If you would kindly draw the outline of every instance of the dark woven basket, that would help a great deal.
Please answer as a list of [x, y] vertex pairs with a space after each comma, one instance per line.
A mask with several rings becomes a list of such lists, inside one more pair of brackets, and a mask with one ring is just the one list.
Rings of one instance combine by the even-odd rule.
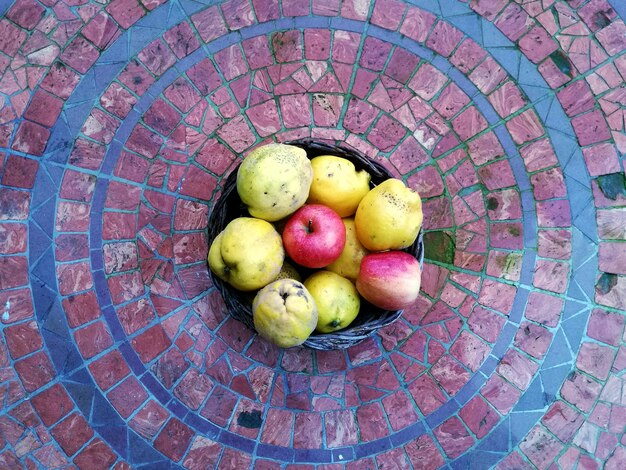
[[[355, 320], [346, 328], [336, 332], [324, 334], [315, 332], [302, 344], [312, 349], [325, 350], [343, 349], [354, 345], [372, 335], [379, 329], [392, 323], [401, 316], [403, 310], [389, 311], [374, 306], [362, 298], [360, 311]], [[351, 160], [357, 169], [365, 169], [371, 176], [371, 187], [375, 186], [392, 177], [391, 173], [381, 165], [353, 149], [307, 139], [285, 142], [306, 150], [309, 159], [321, 155], [335, 155]], [[230, 221], [241, 216], [250, 216], [245, 206], [241, 203], [236, 187], [237, 166], [225, 181], [222, 193], [209, 215], [208, 232], [209, 246]], [[220, 279], [211, 272], [212, 282], [220, 292], [231, 315], [254, 330], [251, 305], [254, 293], [239, 291]], [[414, 244], [403, 251], [410, 253], [423, 265], [424, 250], [421, 232]], [[302, 279], [306, 278], [305, 272]]]

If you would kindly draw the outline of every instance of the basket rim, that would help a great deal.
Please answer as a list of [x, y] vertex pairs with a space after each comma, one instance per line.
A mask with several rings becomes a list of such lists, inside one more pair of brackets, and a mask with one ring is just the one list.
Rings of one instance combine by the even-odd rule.
[[[370, 337], [378, 330], [393, 323], [402, 316], [404, 309], [391, 311], [378, 308], [361, 298], [361, 307], [371, 308], [364, 314], [373, 318], [362, 323], [349, 325], [344, 329], [329, 333], [319, 333], [315, 331], [299, 346], [317, 350], [332, 350], [343, 349], [353, 346]], [[378, 183], [372, 181], [373, 186], [389, 178], [394, 178], [393, 174], [380, 163], [351, 147], [308, 138], [284, 141], [284, 144], [297, 146], [307, 151], [307, 158], [313, 158], [312, 154], [325, 154], [341, 156], [357, 162], [361, 166], [365, 166], [375, 180], [382, 180]], [[224, 180], [222, 192], [214, 204], [208, 216], [208, 247], [229, 221], [226, 217], [226, 211], [233, 210], [232, 203], [237, 202], [239, 206], [235, 211], [239, 210], [244, 217], [247, 212], [237, 196], [236, 185], [237, 170], [241, 164], [241, 160]], [[244, 292], [238, 291], [215, 275], [209, 267], [209, 273], [213, 284], [220, 293], [230, 315], [243, 323], [257, 333], [252, 321], [252, 302], [242, 302], [241, 298], [247, 296]], [[420, 230], [417, 238], [411, 246], [402, 250], [416, 257], [422, 269], [424, 257], [423, 230]]]

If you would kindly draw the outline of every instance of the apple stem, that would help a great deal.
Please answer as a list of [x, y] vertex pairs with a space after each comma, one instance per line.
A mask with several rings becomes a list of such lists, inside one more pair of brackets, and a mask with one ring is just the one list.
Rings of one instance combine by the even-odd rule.
[[313, 228], [312, 227], [313, 222], [310, 218], [308, 221], [308, 228], [307, 226], [308, 233], [312, 233], [313, 232]]

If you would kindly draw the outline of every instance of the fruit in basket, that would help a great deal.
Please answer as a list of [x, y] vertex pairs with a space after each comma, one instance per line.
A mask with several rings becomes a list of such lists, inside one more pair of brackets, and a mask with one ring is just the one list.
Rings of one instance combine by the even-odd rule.
[[344, 248], [346, 239], [346, 230], [341, 218], [337, 213], [327, 206], [316, 204], [306, 204], [295, 212], [288, 220], [283, 230], [282, 237], [284, 248], [289, 257], [296, 263], [309, 268], [321, 268], [335, 261], [341, 254]]
[[292, 279], [301, 282], [301, 278], [300, 274], [294, 266], [286, 261], [285, 261], [278, 275], [274, 280], [287, 279]]
[[361, 262], [360, 271], [356, 283], [357, 290], [369, 303], [386, 310], [398, 310], [406, 308], [417, 299], [421, 283], [421, 268], [417, 259], [410, 254], [402, 251], [393, 250], [377, 253], [371, 253], [365, 256]]
[[253, 301], [252, 307], [254, 327], [260, 336], [281, 347], [286, 348], [302, 344], [314, 330], [317, 324], [318, 313], [315, 301], [303, 284], [293, 279], [281, 279], [268, 284], [257, 293]]
[[280, 271], [284, 261], [284, 251], [280, 235], [269, 222], [261, 219], [246, 217], [240, 217], [232, 220], [217, 236], [211, 244], [208, 255], [208, 263], [211, 270], [214, 274], [237, 289], [244, 291], [250, 291], [259, 289], [275, 279]]
[[353, 283], [346, 278], [328, 270], [320, 270], [315, 272], [304, 281], [304, 285], [315, 300], [318, 310], [317, 331], [323, 333], [330, 333], [347, 327], [357, 316], [360, 308], [360, 297]]
[[355, 220], [357, 235], [361, 243], [371, 251], [395, 250], [408, 247], [415, 242], [422, 224], [423, 216], [421, 199], [417, 191], [407, 187], [400, 179], [390, 178], [372, 189], [363, 197], [356, 211]]
[[250, 152], [241, 164], [238, 170], [236, 183], [237, 191], [241, 200], [247, 207], [251, 216], [270, 221], [276, 221], [290, 215], [305, 203], [308, 195], [313, 175], [311, 164], [304, 150], [296, 146], [277, 143], [273, 143], [258, 147]]
[[370, 252], [361, 244], [356, 233], [356, 226], [353, 217], [342, 218], [346, 231], [346, 242], [343, 250], [338, 259], [332, 263], [328, 265], [325, 269], [336, 273], [355, 282], [357, 278], [362, 258]]
[[361, 200], [370, 189], [369, 184], [371, 177], [366, 170], [357, 170], [352, 162], [346, 158], [330, 155], [322, 155], [312, 158], [311, 163], [313, 171], [313, 179], [309, 192], [308, 203], [326, 205], [334, 210], [342, 217], [347, 217], [354, 214]]

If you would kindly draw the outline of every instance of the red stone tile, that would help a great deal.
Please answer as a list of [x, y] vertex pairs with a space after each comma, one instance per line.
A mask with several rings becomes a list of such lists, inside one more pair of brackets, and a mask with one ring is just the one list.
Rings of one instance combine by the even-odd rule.
[[574, 117], [571, 121], [581, 146], [584, 146], [597, 143], [606, 140], [610, 138], [610, 133], [604, 118], [603, 114], [599, 109], [585, 114]]
[[35, 160], [20, 156], [9, 154], [7, 158], [2, 177], [2, 184], [5, 185], [20, 188], [29, 189], [33, 187], [39, 166], [39, 163]]
[[74, 407], [73, 402], [61, 384], [57, 383], [32, 398], [31, 402], [43, 423], [48, 427], [55, 423], [70, 412]]
[[475, 373], [484, 361], [490, 352], [490, 347], [484, 343], [476, 336], [464, 330], [454, 342], [450, 349], [450, 353], [454, 357], [471, 370]]
[[322, 447], [323, 431], [322, 419], [321, 414], [304, 412], [295, 413], [295, 420], [293, 430], [293, 447], [303, 449], [318, 449]]
[[213, 383], [208, 376], [199, 372], [195, 369], [190, 369], [179, 383], [174, 390], [175, 396], [190, 408], [194, 410], [198, 410], [206, 398], [213, 387]]
[[435, 443], [432, 437], [426, 434], [415, 439], [404, 445], [404, 449], [414, 469], [419, 470], [426, 470], [432, 468], [439, 468], [444, 465], [444, 458], [439, 448]]
[[471, 431], [473, 432], [477, 439], [483, 438], [499, 421], [499, 415], [484, 399], [479, 396], [476, 396], [460, 409], [459, 416]]
[[73, 413], [50, 430], [54, 438], [68, 456], [75, 454], [85, 443], [91, 439], [94, 434], [93, 431], [83, 416], [77, 413]]
[[190, 428], [176, 418], [171, 418], [156, 438], [154, 442], [154, 447], [173, 461], [178, 462], [183, 456], [187, 450], [190, 444], [194, 434]]
[[4, 329], [6, 344], [13, 359], [18, 359], [24, 356], [40, 349], [43, 345], [42, 338], [37, 323], [32, 320], [27, 322], [9, 326]]
[[26, 250], [27, 232], [27, 228], [25, 224], [11, 223], [0, 223], [0, 254], [13, 254], [24, 253]]
[[133, 302], [118, 309], [117, 314], [124, 331], [129, 335], [148, 325], [154, 318], [154, 314], [152, 308], [146, 299], [140, 299], [140, 300]]
[[8, 310], [9, 314], [7, 319], [6, 315], [1, 320], [3, 324], [8, 324], [17, 322], [34, 316], [34, 311], [31, 296], [31, 292], [29, 288], [22, 288], [24, 289], [6, 290], [0, 290], [0, 305], [6, 306], [8, 304], [10, 306]]
[[585, 419], [583, 415], [562, 401], [555, 401], [550, 407], [541, 420], [548, 430], [564, 442], [568, 442], [574, 435], [583, 423]]
[[461, 139], [462, 140], [467, 140], [487, 128], [487, 122], [477, 108], [471, 106], [467, 108], [454, 119], [452, 121], [452, 126], [454, 130]]
[[361, 56], [359, 62], [359, 66], [375, 71], [382, 71], [389, 55], [392, 45], [389, 43], [373, 37], [366, 37], [365, 41], [362, 48]]
[[[503, 34], [512, 41], [518, 40], [533, 24], [533, 19], [518, 5], [513, 3], [508, 5], [494, 23]], [[500, 8], [502, 8], [504, 2], [500, 1]], [[481, 3], [488, 3], [490, 2], [484, 1]]]
[[92, 362], [88, 366], [90, 371], [95, 381], [101, 389], [106, 390], [117, 383], [131, 371], [118, 350], [113, 350], [100, 358]]
[[488, 97], [495, 110], [501, 117], [506, 118], [526, 105], [526, 101], [518, 87], [511, 81], [507, 81], [503, 85], [492, 92]]
[[404, 49], [397, 48], [393, 52], [386, 66], [385, 74], [398, 82], [403, 84], [407, 82], [415, 70], [419, 62], [419, 58], [414, 54]]
[[63, 62], [82, 74], [86, 73], [97, 60], [99, 57], [99, 53], [96, 47], [89, 42], [82, 36], [76, 36], [65, 48], [59, 57]]
[[112, 141], [116, 131], [120, 124], [120, 121], [115, 117], [95, 107], [91, 112], [81, 130], [86, 136], [104, 144], [108, 144]]
[[102, 144], [84, 139], [79, 138], [74, 142], [74, 147], [68, 161], [72, 165], [83, 168], [93, 170], [98, 170], [100, 167], [104, 158], [106, 148]]
[[[240, 46], [236, 44], [223, 49], [214, 55], [215, 62], [226, 78], [229, 81], [248, 72], [248, 68]], [[293, 42], [286, 40], [290, 45], [295, 47]], [[286, 49], [283, 49], [283, 55], [289, 47], [285, 46]]]
[[30, 193], [25, 191], [20, 191], [7, 188], [0, 188], [0, 204], [3, 209], [2, 213], [0, 213], [0, 220], [26, 220], [28, 216], [30, 204]]
[[96, 176], [72, 170], [66, 170], [61, 184], [60, 197], [80, 202], [88, 202], [91, 200], [96, 184]]
[[224, 426], [228, 424], [237, 401], [237, 396], [229, 390], [220, 386], [215, 386], [211, 392], [200, 414], [212, 422], [220, 426]]
[[169, 416], [167, 410], [160, 405], [155, 400], [150, 400], [137, 412], [129, 422], [130, 427], [146, 439], [152, 439], [161, 428]]
[[196, 436], [194, 439], [188, 452], [182, 463], [185, 468], [191, 470], [201, 470], [211, 468], [217, 468], [219, 457], [224, 446], [212, 440], [202, 436]]
[[430, 33], [426, 42], [426, 46], [432, 49], [439, 54], [448, 58], [464, 36], [462, 32], [447, 22], [443, 21], [438, 21], [430, 32]]
[[503, 379], [500, 375], [494, 374], [491, 377], [481, 389], [480, 393], [484, 397], [502, 414], [507, 414], [517, 402], [521, 394], [515, 387]]
[[25, 118], [47, 127], [53, 126], [56, 122], [59, 116], [64, 103], [62, 100], [44, 91], [38, 90], [34, 94], [24, 114]]
[[36, 123], [28, 121], [23, 121], [19, 126], [15, 135], [11, 148], [17, 151], [37, 156], [43, 155], [50, 133], [48, 129]]
[[533, 193], [536, 200], [543, 200], [564, 197], [568, 194], [565, 185], [562, 169], [558, 167], [536, 173], [530, 176], [530, 181], [533, 188]]
[[595, 102], [594, 97], [587, 83], [583, 80], [578, 80], [565, 87], [557, 93], [557, 97], [567, 115], [571, 117], [593, 109]]
[[44, 15], [45, 9], [38, 3], [33, 0], [17, 0], [6, 13], [6, 17], [25, 29], [30, 30], [34, 29], [35, 27]]
[[0, 257], [0, 289], [2, 290], [27, 285], [28, 271], [25, 257], [21, 256]]
[[139, 408], [144, 401], [148, 398], [148, 394], [142, 385], [135, 377], [131, 376], [126, 379], [113, 389], [107, 394], [108, 400], [123, 418], [128, 418], [135, 410]]
[[132, 272], [119, 274], [108, 278], [107, 282], [113, 303], [118, 304], [132, 300], [142, 295], [145, 291], [143, 281], [139, 272], [134, 271]]
[[114, 170], [114, 174], [119, 177], [128, 180], [139, 183], [143, 183], [145, 180], [150, 168], [151, 163], [144, 158], [126, 151], [122, 151], [119, 156]]
[[572, 253], [571, 240], [571, 232], [567, 230], [540, 230], [538, 233], [538, 254], [543, 257], [557, 259], [561, 259], [565, 260], [570, 258]]
[[56, 272], [59, 285], [59, 291], [61, 295], [70, 295], [93, 288], [93, 281], [91, 273], [90, 264], [87, 262], [76, 262], [74, 263], [57, 265]]
[[393, 431], [397, 431], [406, 427], [414, 423], [419, 419], [413, 403], [406, 392], [399, 390], [384, 398], [383, 397], [382, 403], [390, 424]]
[[105, 212], [103, 215], [103, 234], [102, 236], [104, 240], [134, 238], [137, 232], [136, 223], [137, 215], [132, 213], [112, 212]]
[[152, 366], [151, 370], [159, 381], [167, 388], [171, 388], [174, 383], [180, 378], [189, 367], [189, 363], [178, 349], [172, 348], [162, 355], [156, 363]]
[[59, 468], [67, 465], [68, 462], [64, 455], [57, 448], [54, 444], [50, 444], [42, 447], [33, 452], [34, 458], [46, 468]]
[[544, 135], [544, 129], [537, 116], [533, 110], [527, 110], [512, 119], [505, 124], [514, 141], [518, 144], [523, 144]]
[[88, 258], [89, 254], [89, 245], [88, 236], [85, 234], [60, 234], [55, 239], [55, 256], [56, 260], [61, 262], [78, 260]]
[[74, 339], [79, 350], [84, 358], [88, 359], [97, 355], [110, 347], [113, 343], [113, 341], [104, 322], [98, 321], [78, 330], [74, 331]]
[[108, 445], [100, 439], [96, 438], [91, 442], [75, 457], [73, 461], [80, 469], [97, 468], [110, 468], [117, 459], [118, 457]]
[[163, 328], [160, 324], [152, 327], [137, 336], [131, 340], [131, 344], [143, 362], [149, 362], [161, 353], [171, 345], [171, 342], [165, 333]]
[[227, 31], [226, 25], [222, 16], [217, 6], [211, 6], [191, 16], [191, 19], [199, 34], [204, 42], [208, 42], [225, 34]]
[[376, 0], [371, 17], [371, 22], [376, 25], [395, 32], [399, 27], [407, 7], [404, 3], [398, 0]]
[[452, 459], [457, 457], [460, 455], [473, 445], [474, 440], [460, 419], [456, 417], [452, 417], [433, 430], [434, 435], [448, 457]]

